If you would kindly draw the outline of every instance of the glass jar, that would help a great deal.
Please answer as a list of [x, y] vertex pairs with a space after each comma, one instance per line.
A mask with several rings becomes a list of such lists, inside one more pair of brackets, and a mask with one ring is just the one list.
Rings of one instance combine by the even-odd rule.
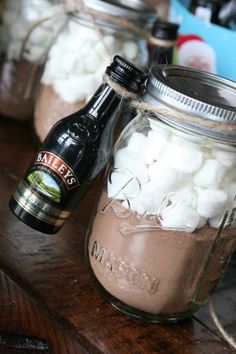
[[147, 64], [148, 60], [147, 44], [145, 35], [151, 26], [155, 17], [155, 13], [153, 9], [148, 7], [141, 1], [136, 1], [125, 6], [122, 0], [115, 2], [94, 0], [92, 1], [84, 1], [86, 8], [72, 14], [67, 24], [56, 40], [50, 50], [43, 75], [41, 81], [41, 87], [37, 100], [34, 118], [34, 124], [36, 133], [41, 141], [45, 138], [51, 127], [60, 119], [77, 111], [86, 103], [98, 86], [101, 81], [105, 69], [116, 53], [131, 61], [136, 65], [143, 67]]
[[50, 0], [5, 0], [3, 3], [3, 19], [1, 45], [0, 70], [0, 113], [4, 116], [20, 120], [26, 120], [33, 117], [33, 108], [36, 94], [42, 72], [43, 63], [50, 43], [65, 20], [63, 14], [56, 19], [55, 16], [63, 10], [63, 5], [59, 4], [60, 0], [56, 1]]
[[99, 200], [89, 228], [86, 243], [88, 266], [95, 284], [106, 299], [115, 307], [124, 313], [153, 322], [176, 322], [189, 316], [207, 301], [222, 277], [236, 244], [236, 83], [193, 69], [171, 65], [162, 65], [151, 69], [148, 80], [140, 112], [128, 125], [121, 134], [115, 146]]

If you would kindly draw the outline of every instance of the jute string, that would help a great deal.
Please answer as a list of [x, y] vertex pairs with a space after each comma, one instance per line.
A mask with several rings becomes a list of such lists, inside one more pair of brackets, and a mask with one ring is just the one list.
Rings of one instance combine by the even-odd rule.
[[232, 133], [236, 133], [236, 125], [229, 122], [227, 123], [219, 121], [209, 120], [211, 119], [205, 119], [196, 115], [192, 113], [183, 113], [161, 104], [159, 105], [154, 105], [147, 103], [138, 101], [134, 101], [132, 104], [133, 108], [136, 108], [142, 111], [153, 113], [154, 115], [161, 116], [166, 119], [170, 119], [173, 123], [177, 123], [182, 122], [192, 123], [192, 125], [199, 126], [216, 131], [220, 133], [223, 131]]
[[108, 75], [105, 74], [103, 77], [103, 81], [109, 84], [114, 91], [123, 99], [137, 100], [138, 96], [137, 94], [130, 92], [126, 89], [124, 88], [120, 85], [111, 80]]

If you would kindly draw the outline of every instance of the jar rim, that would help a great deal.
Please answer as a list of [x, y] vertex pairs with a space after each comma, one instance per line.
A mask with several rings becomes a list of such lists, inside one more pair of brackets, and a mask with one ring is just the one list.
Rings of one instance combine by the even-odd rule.
[[[161, 65], [152, 68], [149, 75], [146, 86], [146, 90], [143, 98], [144, 102], [151, 104], [155, 107], [161, 104], [173, 110], [183, 113], [180, 119], [171, 118], [171, 114], [163, 117], [175, 124], [211, 137], [224, 140], [236, 144], [236, 83], [230, 80], [211, 73], [201, 71], [193, 68], [175, 65]], [[184, 119], [184, 116], [191, 115], [197, 119]]]
[[[154, 8], [140, 0], [132, 0], [128, 2], [123, 0], [116, 0], [118, 1], [110, 0], [84, 0], [85, 6], [89, 9], [109, 15], [114, 17], [132, 21], [138, 25], [142, 25], [142, 28], [150, 29], [157, 16], [156, 11]], [[110, 22], [104, 20], [102, 22]]]

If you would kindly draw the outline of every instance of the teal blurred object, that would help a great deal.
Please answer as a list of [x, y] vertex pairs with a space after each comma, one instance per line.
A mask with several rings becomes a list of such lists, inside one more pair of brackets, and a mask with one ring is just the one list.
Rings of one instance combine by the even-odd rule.
[[236, 81], [236, 63], [235, 59], [236, 47], [236, 32], [228, 28], [204, 21], [199, 19], [188, 10], [190, 0], [171, 0], [169, 15], [169, 20], [179, 24], [179, 38], [175, 50], [175, 56], [174, 63], [181, 65], [195, 67], [201, 70], [211, 72], [223, 77]]

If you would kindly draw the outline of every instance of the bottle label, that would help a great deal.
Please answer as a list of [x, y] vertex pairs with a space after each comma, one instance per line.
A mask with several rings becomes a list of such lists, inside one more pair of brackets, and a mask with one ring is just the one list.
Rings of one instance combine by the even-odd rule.
[[42, 221], [49, 224], [57, 226], [62, 226], [68, 217], [69, 217], [70, 213], [69, 211], [63, 211], [59, 208], [54, 207], [51, 203], [47, 202], [42, 196], [38, 194], [32, 189], [24, 182], [21, 182], [18, 186], [14, 194], [14, 198], [20, 206], [30, 214]]
[[79, 182], [77, 177], [73, 171], [61, 158], [54, 154], [50, 152], [46, 151], [40, 151], [36, 156], [35, 163], [36, 165], [40, 165], [47, 166], [58, 174], [64, 182], [67, 189], [70, 190], [74, 188], [79, 186]]
[[70, 214], [70, 211], [65, 211], [64, 208], [66, 203], [65, 202], [72, 190], [80, 185], [78, 178], [71, 167], [63, 160], [58, 156], [48, 151], [39, 151], [37, 154], [34, 162], [24, 180], [18, 187], [14, 194], [14, 198], [21, 207], [29, 213], [38, 219], [49, 224], [59, 226], [63, 225]]

